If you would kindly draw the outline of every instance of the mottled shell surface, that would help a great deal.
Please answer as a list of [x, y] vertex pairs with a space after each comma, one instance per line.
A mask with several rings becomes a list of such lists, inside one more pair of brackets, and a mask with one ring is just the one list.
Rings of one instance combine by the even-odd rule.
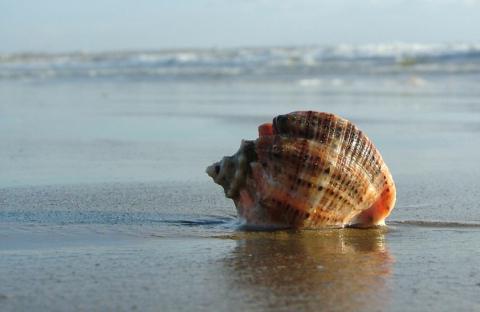
[[321, 227], [341, 227], [346, 225], [371, 226], [382, 224], [393, 208], [395, 203], [396, 190], [392, 177], [379, 152], [365, 134], [349, 121], [333, 114], [309, 111], [292, 113], [275, 117], [272, 123], [264, 124], [259, 127], [259, 138], [254, 141], [243, 141], [238, 152], [232, 156], [227, 157], [207, 168], [207, 173], [224, 188], [226, 196], [233, 199], [239, 215], [247, 224], [266, 226], [272, 225], [277, 226], [316, 228]]

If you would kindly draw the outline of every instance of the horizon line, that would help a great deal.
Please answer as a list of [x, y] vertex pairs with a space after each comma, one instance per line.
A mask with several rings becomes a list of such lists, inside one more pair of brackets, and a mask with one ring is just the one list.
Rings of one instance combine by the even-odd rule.
[[313, 48], [331, 48], [343, 46], [358, 47], [389, 45], [409, 45], [428, 46], [432, 47], [437, 46], [462, 45], [468, 45], [475, 46], [480, 45], [480, 40], [472, 41], [461, 41], [427, 42], [402, 41], [397, 40], [395, 41], [374, 42], [366, 43], [350, 43], [346, 42], [342, 43], [320, 44], [319, 43], [303, 44], [268, 45], [243, 45], [221, 46], [202, 47], [189, 46], [161, 48], [131, 48], [109, 49], [101, 49], [97, 50], [91, 49], [68, 49], [56, 51], [38, 50], [21, 50], [9, 52], [0, 50], [0, 56], [19, 55], [29, 56], [42, 55], [48, 55], [52, 56], [57, 55], [94, 54], [109, 54], [113, 53], [132, 54], [142, 52], [162, 52], [166, 53], [171, 52], [194, 51], [204, 51], [221, 50], [226, 51], [240, 49], [248, 49], [252, 50], [259, 49], [276, 49]]

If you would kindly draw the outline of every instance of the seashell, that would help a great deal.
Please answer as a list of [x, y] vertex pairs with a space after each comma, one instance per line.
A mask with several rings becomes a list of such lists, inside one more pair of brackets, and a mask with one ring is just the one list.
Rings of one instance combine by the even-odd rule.
[[396, 191], [393, 179], [378, 150], [362, 131], [349, 121], [333, 114], [309, 111], [301, 111], [275, 117], [272, 123], [259, 125], [259, 137], [256, 141], [243, 140], [237, 153], [209, 166], [206, 171], [213, 180], [224, 188], [226, 197], [233, 199], [239, 215], [248, 225], [316, 228], [325, 227], [340, 227], [352, 225], [364, 227], [382, 225], [394, 206], [396, 197]]

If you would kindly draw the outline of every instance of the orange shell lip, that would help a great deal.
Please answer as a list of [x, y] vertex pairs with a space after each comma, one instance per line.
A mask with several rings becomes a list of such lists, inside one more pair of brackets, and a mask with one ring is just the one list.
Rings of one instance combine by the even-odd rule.
[[272, 123], [264, 123], [258, 127], [259, 137], [274, 135], [274, 131]]

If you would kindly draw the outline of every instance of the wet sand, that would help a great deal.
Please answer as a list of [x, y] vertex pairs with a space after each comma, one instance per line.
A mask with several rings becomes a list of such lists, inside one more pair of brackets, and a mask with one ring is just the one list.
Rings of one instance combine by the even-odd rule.
[[[480, 309], [480, 272], [478, 262], [480, 258], [479, 159], [480, 101], [476, 90], [453, 90], [442, 87], [421, 89], [410, 87], [373, 93], [364, 89], [325, 90], [278, 82], [259, 85], [252, 83], [114, 83], [106, 82], [36, 83], [0, 83], [0, 93], [5, 100], [0, 103], [0, 255], [0, 311], [140, 310], [145, 311], [246, 311], [319, 311], [471, 311]], [[255, 138], [257, 124], [276, 114], [299, 109], [312, 109], [337, 113], [356, 122], [377, 145], [391, 169], [398, 187], [398, 203], [385, 228], [364, 230], [354, 229], [261, 232], [242, 229], [236, 219], [233, 205], [204, 173], [204, 168], [224, 155], [235, 152], [242, 138]]]
[[[465, 223], [414, 221], [390, 221], [386, 228], [370, 229], [333, 229], [314, 231], [278, 231], [268, 232], [243, 230], [232, 214], [233, 206], [215, 193], [215, 187], [193, 183], [168, 185], [169, 184], [108, 184], [84, 186], [15, 188], [2, 190], [0, 269], [2, 282], [0, 288], [2, 310], [47, 310], [51, 311], [80, 310], [151, 310], [174, 311], [210, 310], [255, 311], [327, 310], [334, 311], [416, 311], [425, 309], [439, 311], [468, 311], [479, 308], [480, 275], [476, 261], [480, 256], [479, 223]], [[187, 197], [181, 193], [188, 189], [194, 190]], [[19, 195], [30, 200], [19, 201]], [[123, 202], [114, 205], [121, 197]]]

